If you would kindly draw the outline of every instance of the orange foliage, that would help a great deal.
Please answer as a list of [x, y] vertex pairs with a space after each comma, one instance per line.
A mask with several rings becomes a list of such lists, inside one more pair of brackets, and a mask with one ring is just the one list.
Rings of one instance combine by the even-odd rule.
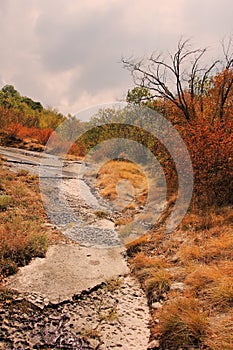
[[[193, 114], [193, 118], [187, 121], [181, 111], [173, 104], [169, 101], [159, 101], [159, 107], [173, 124], [181, 135], [188, 149], [192, 161], [195, 181], [194, 188], [193, 205], [204, 206], [233, 204], [233, 101], [233, 84], [233, 71], [230, 70], [224, 71], [213, 77], [211, 87], [205, 95], [201, 96], [197, 96], [192, 100], [187, 91], [185, 97]], [[167, 159], [163, 164], [165, 167], [165, 172], [168, 183], [170, 180], [170, 187], [174, 189], [174, 175], [175, 169], [171, 159]], [[222, 98], [221, 95], [222, 88], [225, 92], [227, 88], [231, 88], [224, 105], [221, 109]], [[181, 149], [176, 151], [182, 157]]]
[[233, 127], [233, 120], [216, 121], [216, 122], [212, 124], [206, 119], [197, 118], [189, 124], [186, 130], [185, 141], [191, 156], [195, 179], [195, 185], [194, 192], [196, 199], [201, 200], [203, 204], [211, 205], [215, 204], [219, 205], [231, 203], [233, 202], [233, 195], [232, 191], [233, 187], [233, 135], [232, 131]]
[[36, 140], [41, 144], [45, 145], [47, 142], [53, 130], [52, 128], [38, 129], [40, 128], [32, 127], [30, 128], [19, 123], [15, 124], [11, 124], [8, 128], [8, 130], [9, 134], [17, 137], [21, 139], [30, 138]]

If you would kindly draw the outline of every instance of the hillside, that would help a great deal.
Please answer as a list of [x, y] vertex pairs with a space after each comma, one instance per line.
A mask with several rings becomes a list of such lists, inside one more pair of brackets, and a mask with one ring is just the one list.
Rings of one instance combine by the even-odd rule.
[[[232, 275], [233, 263], [232, 259], [233, 239], [233, 209], [231, 205], [220, 208], [208, 208], [190, 211], [183, 220], [178, 229], [171, 233], [165, 231], [164, 221], [133, 242], [126, 244], [129, 262], [132, 272], [136, 275], [147, 295], [151, 313], [151, 320], [150, 325], [153, 348], [166, 349], [231, 349], [233, 341], [233, 320], [232, 316], [233, 294], [233, 279]], [[136, 208], [143, 203], [140, 198], [144, 198], [148, 190], [142, 173], [136, 172], [134, 164], [117, 161], [110, 163], [101, 169], [96, 184], [99, 188], [102, 195], [111, 200], [115, 200], [115, 191], [110, 185], [113, 173], [115, 181], [126, 179], [136, 186], [139, 190], [138, 195], [123, 207], [120, 217], [116, 222], [119, 228], [119, 235], [123, 226], [135, 220]], [[138, 184], [143, 184], [140, 188]]]

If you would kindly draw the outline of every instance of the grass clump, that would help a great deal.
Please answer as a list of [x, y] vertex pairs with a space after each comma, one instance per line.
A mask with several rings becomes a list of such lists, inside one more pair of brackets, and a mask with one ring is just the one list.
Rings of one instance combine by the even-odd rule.
[[[141, 205], [145, 204], [145, 201], [147, 196], [148, 186], [147, 179], [144, 173], [142, 168], [136, 164], [131, 162], [119, 160], [120, 161], [110, 161], [103, 165], [99, 172], [98, 176], [96, 180], [96, 187], [100, 189], [100, 194], [105, 198], [110, 200], [114, 200], [118, 197], [117, 188], [117, 184], [124, 180], [129, 181], [136, 191], [135, 190], [134, 197], [136, 202]], [[143, 191], [146, 194], [142, 195]]]
[[147, 294], [149, 300], [149, 304], [151, 304], [155, 301], [157, 301], [164, 297], [164, 293], [166, 293], [169, 289], [171, 281], [171, 275], [166, 268], [166, 264], [161, 258], [157, 257], [148, 257], [144, 252], [140, 252], [142, 253], [137, 254], [134, 258], [130, 259], [130, 262], [132, 270], [136, 275], [139, 279], [141, 283]]
[[159, 317], [160, 321], [156, 331], [160, 337], [160, 341], [161, 345], [160, 349], [188, 349], [192, 346], [196, 348], [200, 346], [201, 342], [205, 339], [207, 335], [208, 325], [208, 321], [205, 313], [203, 313], [197, 300], [193, 298], [178, 297], [165, 304], [160, 313]]

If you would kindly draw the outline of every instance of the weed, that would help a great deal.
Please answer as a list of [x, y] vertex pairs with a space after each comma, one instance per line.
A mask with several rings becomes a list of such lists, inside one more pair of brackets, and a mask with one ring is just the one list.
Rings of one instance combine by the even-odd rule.
[[109, 213], [103, 210], [98, 210], [93, 213], [97, 216], [97, 217], [101, 219], [105, 219], [109, 217]]
[[3, 194], [4, 195], [0, 195], [0, 211], [4, 211], [8, 209], [7, 208], [12, 204], [12, 198], [10, 196]]
[[108, 309], [106, 313], [101, 313], [99, 317], [100, 317], [100, 321], [107, 321], [111, 322], [117, 320], [118, 318], [117, 308], [118, 307], [114, 306], [109, 309]]
[[145, 280], [145, 285], [147, 294], [148, 294], [149, 300], [152, 304], [152, 302], [160, 300], [167, 291], [169, 290], [171, 282], [171, 276], [169, 272], [164, 269], [160, 269], [158, 270], [151, 271], [151, 276]]
[[100, 336], [100, 334], [96, 326], [95, 328], [88, 327], [81, 329], [81, 336], [86, 340], [88, 340], [88, 338], [99, 338]]
[[121, 278], [118, 278], [107, 282], [106, 289], [107, 291], [111, 291], [112, 292], [120, 288], [121, 287], [123, 282]]

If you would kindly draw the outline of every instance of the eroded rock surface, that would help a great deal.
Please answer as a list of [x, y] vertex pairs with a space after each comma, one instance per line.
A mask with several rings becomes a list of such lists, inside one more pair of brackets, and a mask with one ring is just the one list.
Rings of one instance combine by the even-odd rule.
[[[30, 297], [24, 293], [15, 294], [12, 300], [5, 301], [2, 305], [2, 309], [0, 313], [0, 318], [2, 325], [0, 333], [0, 349], [12, 349], [16, 350], [31, 349], [88, 349], [90, 350], [95, 349], [106, 350], [104, 349], [146, 350], [149, 338], [149, 330], [148, 325], [149, 319], [149, 315], [146, 298], [137, 282], [131, 276], [124, 276], [112, 281], [104, 283], [93, 289], [88, 291], [84, 291], [79, 295], [73, 296], [72, 300], [61, 303], [45, 305], [47, 301], [40, 297], [32, 294], [30, 303], [26, 298]], [[36, 304], [40, 302], [40, 309]]]
[[129, 272], [126, 261], [123, 257], [124, 252], [123, 248], [110, 248], [106, 249], [89, 247], [82, 247], [77, 244], [69, 243], [71, 244], [59, 244], [50, 246], [45, 258], [36, 258], [28, 265], [21, 268], [17, 274], [9, 278], [7, 283], [8, 287], [15, 289], [20, 292], [35, 293], [45, 298], [49, 303], [57, 303], [62, 301], [71, 299], [73, 295], [80, 294], [83, 290], [86, 291], [108, 280], [116, 278]]

